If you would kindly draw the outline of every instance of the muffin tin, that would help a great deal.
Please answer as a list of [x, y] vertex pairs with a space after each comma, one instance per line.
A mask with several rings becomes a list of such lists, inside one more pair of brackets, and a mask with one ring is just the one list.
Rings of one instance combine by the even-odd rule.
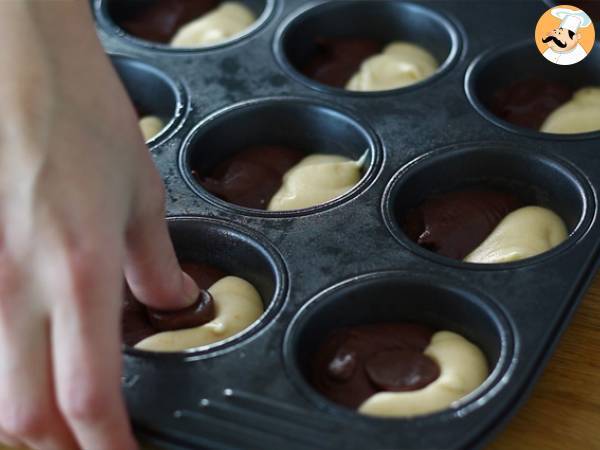
[[[555, 67], [538, 54], [533, 41], [535, 24], [550, 2], [452, 1], [337, 0], [313, 2], [294, 0], [244, 1], [261, 16], [249, 33], [212, 48], [176, 50], [130, 38], [111, 19], [106, 0], [93, 0], [100, 38], [135, 102], [167, 118], [168, 126], [148, 144], [167, 187], [167, 207], [171, 234], [179, 255], [207, 262], [254, 283], [268, 306], [260, 321], [239, 335], [214, 345], [177, 354], [153, 354], [125, 347], [123, 388], [134, 425], [141, 435], [167, 448], [254, 449], [480, 449], [511, 416], [530, 391], [598, 267], [600, 249], [597, 190], [600, 186], [600, 132], [569, 136], [545, 134], [512, 126], [491, 115], [486, 106], [495, 88], [515, 78], [537, 75], [566, 80], [575, 85], [597, 82], [600, 71], [600, 45], [582, 62], [572, 67]], [[451, 409], [405, 420], [362, 417], [321, 397], [306, 381], [305, 374], [312, 350], [329, 331], [340, 326], [395, 320], [412, 321], [458, 332], [482, 348], [493, 372], [482, 386]], [[474, 184], [492, 185], [516, 192], [523, 200], [552, 208], [565, 220], [571, 234], [568, 240], [548, 253], [519, 262], [499, 265], [470, 264], [441, 257], [409, 242], [398, 224], [398, 216], [431, 194]], [[209, 168], [243, 144], [290, 144], [307, 151], [337, 153], [356, 158], [367, 151], [367, 166], [363, 179], [351, 192], [329, 203], [304, 210], [275, 213], [238, 207], [208, 194], [190, 174], [190, 163]], [[386, 40], [407, 39], [427, 47], [442, 63], [435, 76], [407, 88], [375, 93], [354, 93], [316, 84], [294, 69], [308, 53], [307, 38], [317, 33], [358, 35]]]

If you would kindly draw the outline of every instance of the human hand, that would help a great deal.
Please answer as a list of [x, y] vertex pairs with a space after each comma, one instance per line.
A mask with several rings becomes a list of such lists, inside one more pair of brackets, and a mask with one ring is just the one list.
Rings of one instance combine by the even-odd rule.
[[138, 128], [137, 117], [96, 36], [87, 1], [41, 2], [24, 1], [0, 4], [0, 36], [4, 47], [0, 59], [3, 72], [0, 88], [2, 120], [0, 124], [0, 362], [0, 442], [46, 450], [125, 450], [138, 448], [130, 428], [120, 388], [121, 362], [120, 315], [124, 276], [137, 299], [157, 309], [175, 309], [192, 303], [198, 295], [198, 287], [179, 267], [164, 221], [164, 188]]

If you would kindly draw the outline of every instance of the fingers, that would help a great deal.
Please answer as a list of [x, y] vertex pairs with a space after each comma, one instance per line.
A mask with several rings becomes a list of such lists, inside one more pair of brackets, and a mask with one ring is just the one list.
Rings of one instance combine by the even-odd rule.
[[103, 248], [104, 255], [100, 256], [90, 255], [78, 258], [70, 268], [71, 288], [60, 294], [65, 296], [64, 301], [59, 302], [52, 311], [52, 328], [51, 333], [53, 345], [52, 358], [59, 406], [82, 449], [89, 450], [127, 450], [136, 449], [137, 445], [133, 437], [121, 391], [121, 368], [120, 315], [122, 288], [121, 257], [104, 256], [120, 254]]
[[5, 282], [0, 290], [0, 362], [0, 406], [0, 440], [13, 447], [26, 445], [30, 449], [59, 450], [74, 450], [78, 448], [59, 412], [54, 398], [48, 349], [48, 330], [44, 311], [32, 309], [20, 293], [24, 292], [10, 287], [13, 282], [1, 277]]
[[125, 267], [125, 274], [130, 288], [137, 299], [151, 307], [165, 310], [182, 308], [188, 306], [196, 300], [199, 294], [199, 289], [194, 281], [181, 270], [170, 238], [164, 216], [162, 185], [154, 193], [148, 192], [144, 194], [147, 198], [142, 201], [147, 204], [152, 204], [151, 208], [142, 208], [131, 224], [127, 236], [127, 251]]

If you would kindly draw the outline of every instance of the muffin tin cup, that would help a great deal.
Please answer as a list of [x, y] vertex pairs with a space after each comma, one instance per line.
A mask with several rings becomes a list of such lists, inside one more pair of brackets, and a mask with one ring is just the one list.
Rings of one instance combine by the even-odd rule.
[[[517, 149], [504, 143], [487, 143], [467, 143], [433, 151], [404, 166], [393, 176], [385, 191], [382, 204], [383, 217], [388, 229], [399, 242], [413, 252], [436, 262], [459, 268], [490, 270], [503, 270], [541, 263], [569, 249], [588, 231], [596, 206], [593, 191], [588, 182], [578, 169], [566, 161], [545, 152], [535, 151], [525, 147]], [[537, 256], [509, 263], [489, 264], [464, 262], [439, 255], [418, 245], [408, 238], [399, 223], [410, 209], [418, 206], [432, 195], [459, 190], [465, 188], [490, 188], [512, 193], [526, 205], [535, 205], [545, 207], [557, 213], [564, 221], [569, 232], [567, 240], [554, 248]]]
[[110, 3], [118, 3], [120, 8], [127, 3], [135, 3], [135, 0], [93, 0], [96, 17], [98, 22], [102, 24], [112, 34], [122, 37], [129, 44], [142, 48], [156, 52], [189, 54], [190, 53], [211, 51], [231, 46], [235, 44], [240, 43], [249, 38], [265, 26], [274, 13], [276, 8], [277, 0], [235, 0], [242, 3], [255, 13], [257, 18], [255, 22], [245, 30], [229, 39], [217, 44], [200, 47], [190, 47], [176, 48], [163, 43], [149, 41], [135, 36], [128, 33], [119, 26], [113, 18], [110, 10], [111, 6]]
[[[343, 204], [367, 189], [377, 176], [383, 157], [379, 142], [369, 126], [355, 118], [352, 114], [323, 102], [307, 98], [284, 97], [249, 100], [214, 113], [196, 126], [184, 141], [179, 160], [181, 173], [190, 188], [203, 199], [221, 208], [243, 215], [274, 218], [291, 217], [312, 214]], [[206, 191], [194, 177], [191, 169], [198, 168], [205, 174], [217, 164], [239, 151], [249, 147], [260, 145], [280, 145], [311, 153], [337, 154], [355, 160], [366, 154], [365, 170], [361, 179], [348, 193], [324, 203], [306, 208], [287, 211], [271, 211], [249, 208], [227, 202]]]
[[162, 130], [156, 135], [146, 142], [149, 147], [156, 146], [167, 140], [175, 131], [180, 123], [184, 120], [188, 110], [188, 99], [187, 93], [181, 82], [174, 80], [155, 67], [136, 59], [117, 54], [110, 55], [111, 61], [134, 105], [148, 115], [158, 116], [165, 124]]
[[195, 360], [210, 358], [239, 348], [258, 334], [267, 326], [274, 321], [282, 307], [287, 293], [287, 272], [282, 258], [265, 238], [256, 233], [233, 224], [211, 218], [191, 216], [180, 216], [167, 218], [169, 232], [178, 258], [184, 261], [206, 263], [219, 269], [228, 275], [239, 276], [253, 285], [259, 292], [265, 306], [265, 310], [261, 317], [243, 331], [226, 339], [207, 345], [178, 352], [151, 352], [124, 345], [124, 354], [152, 360], [175, 359]]
[[[473, 107], [485, 118], [496, 125], [514, 133], [533, 138], [569, 141], [595, 139], [600, 138], [600, 131], [570, 134], [547, 133], [513, 124], [497, 116], [490, 110], [491, 96], [500, 89], [524, 78], [522, 72], [527, 73], [527, 77], [536, 77], [554, 81], [563, 81], [568, 80], [571, 88], [576, 89], [592, 85], [598, 85], [600, 69], [600, 43], [596, 42], [593, 49], [584, 60], [579, 63], [569, 66], [560, 66], [549, 62], [539, 53], [533, 40], [529, 39], [509, 45], [490, 49], [477, 57], [468, 67], [465, 78], [465, 92]], [[505, 70], [509, 67], [517, 67], [525, 65], [523, 72], [514, 70]]]
[[[290, 379], [302, 393], [320, 408], [335, 414], [366, 422], [389, 421], [413, 422], [417, 426], [424, 426], [442, 421], [447, 422], [461, 417], [474, 411], [500, 391], [499, 381], [511, 371], [511, 361], [516, 358], [512, 327], [501, 308], [485, 295], [462, 284], [447, 279], [411, 272], [387, 271], [360, 275], [328, 288], [305, 304], [292, 321], [286, 333], [283, 346], [284, 358]], [[437, 331], [445, 330], [457, 333], [477, 345], [486, 356], [490, 370], [489, 376], [480, 387], [445, 410], [429, 414], [402, 418], [383, 418], [360, 415], [355, 411], [336, 404], [326, 398], [311, 386], [308, 380], [312, 357], [328, 334], [337, 329], [356, 325], [404, 322], [426, 325]], [[342, 317], [340, 311], [346, 312]]]
[[[451, 69], [461, 52], [461, 38], [457, 27], [449, 17], [433, 9], [417, 3], [389, 0], [343, 0], [341, 1], [312, 3], [293, 14], [279, 27], [274, 40], [274, 52], [279, 63], [288, 74], [309, 87], [319, 91], [340, 96], [383, 96], [415, 89], [423, 88], [441, 77]], [[375, 39], [385, 44], [399, 40], [411, 42], [420, 45], [431, 53], [439, 63], [438, 69], [430, 77], [408, 86], [389, 90], [368, 92], [353, 91], [326, 85], [311, 79], [302, 73], [299, 67], [309, 59], [316, 37], [352, 37], [357, 36]]]

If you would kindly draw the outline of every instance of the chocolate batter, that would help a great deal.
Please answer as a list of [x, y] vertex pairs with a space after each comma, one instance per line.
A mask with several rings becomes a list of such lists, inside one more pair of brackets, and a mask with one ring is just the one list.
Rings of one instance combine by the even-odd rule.
[[137, 103], [133, 102], [133, 105], [136, 112], [138, 118], [141, 118], [145, 116], [150, 115], [144, 108], [140, 107]]
[[354, 74], [358, 71], [362, 62], [368, 58], [380, 52], [383, 47], [382, 43], [372, 39], [360, 38], [330, 38], [320, 37], [315, 40], [315, 50], [308, 62], [301, 70], [306, 76], [326, 85], [343, 88]]
[[499, 117], [515, 125], [538, 130], [544, 121], [552, 111], [572, 98], [574, 91], [562, 83], [535, 78], [531, 78], [516, 82], [496, 92], [491, 104], [491, 111]]
[[241, 151], [217, 165], [210, 173], [204, 174], [198, 169], [193, 167], [192, 172], [202, 186], [208, 191], [225, 201], [249, 208], [266, 209], [270, 200], [282, 185], [282, 178], [288, 170], [306, 156], [303, 152], [282, 146], [256, 146]]
[[332, 333], [319, 347], [313, 359], [311, 377], [313, 386], [325, 396], [336, 403], [352, 408], [356, 408], [367, 399], [378, 392], [387, 391], [395, 392], [419, 390], [437, 379], [441, 371], [434, 361], [422, 353], [429, 344], [434, 331], [425, 326], [406, 323], [394, 324], [382, 323], [343, 328]]
[[464, 190], [438, 195], [430, 198], [416, 208], [409, 211], [402, 222], [402, 227], [411, 240], [426, 248], [446, 257], [462, 260], [488, 237], [502, 219], [512, 211], [522, 206], [520, 202], [514, 195], [502, 192], [486, 190]]
[[120, 0], [114, 0], [110, 2], [109, 8], [112, 18], [123, 30], [136, 37], [150, 41], [162, 43], [168, 43], [180, 27], [205, 14], [218, 6], [221, 1], [215, 0], [130, 0], [126, 1]]
[[209, 292], [205, 290], [201, 290], [196, 302], [188, 307], [177, 311], [163, 311], [147, 308], [148, 315], [150, 322], [155, 329], [162, 331], [171, 331], [199, 326], [214, 319], [215, 315], [214, 301]]
[[144, 339], [159, 332], [199, 326], [212, 320], [215, 316], [214, 305], [211, 295], [206, 290], [216, 282], [227, 275], [208, 264], [189, 262], [184, 262], [180, 264], [184, 271], [193, 278], [201, 290], [198, 300], [193, 305], [178, 311], [162, 311], [152, 310], [136, 300], [127, 288], [123, 308], [122, 322], [123, 340], [126, 345], [133, 346]]

